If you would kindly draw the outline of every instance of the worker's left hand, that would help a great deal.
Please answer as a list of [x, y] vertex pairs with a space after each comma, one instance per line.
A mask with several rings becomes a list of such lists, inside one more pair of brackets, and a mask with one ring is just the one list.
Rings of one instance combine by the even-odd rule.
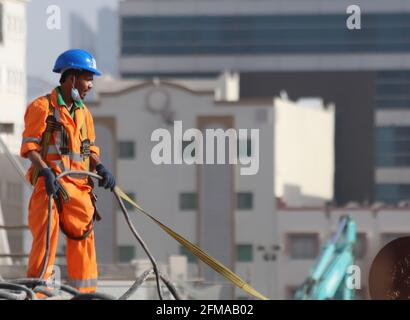
[[115, 178], [109, 170], [107, 169], [100, 163], [96, 167], [97, 174], [101, 176], [104, 179], [100, 180], [99, 181], [99, 185], [100, 187], [104, 187], [106, 189], [110, 189], [112, 192], [116, 184], [115, 179]]

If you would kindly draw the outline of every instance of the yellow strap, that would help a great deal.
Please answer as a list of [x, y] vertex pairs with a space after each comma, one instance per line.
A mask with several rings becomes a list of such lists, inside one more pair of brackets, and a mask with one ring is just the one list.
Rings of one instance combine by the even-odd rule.
[[218, 261], [206, 253], [206, 252], [196, 245], [192, 243], [171, 229], [152, 216], [151, 214], [147, 212], [130, 198], [116, 185], [114, 191], [117, 195], [126, 201], [148, 217], [158, 225], [166, 232], [177, 241], [185, 247], [196, 256], [201, 260], [212, 268], [224, 277], [243, 290], [249, 294], [259, 299], [263, 300], [267, 300], [269, 299], [257, 291], [248, 284], [237, 275]]

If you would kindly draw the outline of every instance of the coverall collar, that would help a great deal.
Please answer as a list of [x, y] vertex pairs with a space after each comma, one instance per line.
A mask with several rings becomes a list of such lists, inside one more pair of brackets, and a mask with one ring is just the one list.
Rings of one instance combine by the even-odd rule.
[[[64, 100], [62, 95], [60, 86], [58, 86], [57, 88], [56, 86], [57, 97], [57, 101], [58, 105], [59, 105], [67, 107], [67, 105]], [[74, 107], [72, 111], [74, 111], [78, 108], [83, 108], [84, 105], [82, 101], [74, 101]]]
[[69, 126], [73, 126], [75, 129], [75, 134], [78, 134], [85, 120], [84, 112], [74, 112], [78, 109], [85, 110], [85, 106], [83, 102], [81, 103], [75, 103], [72, 108], [70, 113], [62, 96], [60, 87], [56, 87], [51, 93], [51, 105], [55, 108], [60, 109], [60, 122], [65, 125]]

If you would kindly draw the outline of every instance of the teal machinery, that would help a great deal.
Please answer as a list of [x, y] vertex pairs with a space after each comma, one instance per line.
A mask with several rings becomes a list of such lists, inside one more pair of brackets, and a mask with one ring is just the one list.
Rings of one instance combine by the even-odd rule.
[[345, 284], [349, 274], [349, 267], [354, 264], [354, 257], [353, 250], [356, 239], [356, 225], [354, 221], [350, 216], [345, 215], [340, 217], [339, 225], [336, 232], [330, 240], [324, 245], [318, 258], [307, 279], [295, 293], [295, 299], [302, 300], [324, 300], [328, 299], [341, 300], [354, 300], [354, 289]]

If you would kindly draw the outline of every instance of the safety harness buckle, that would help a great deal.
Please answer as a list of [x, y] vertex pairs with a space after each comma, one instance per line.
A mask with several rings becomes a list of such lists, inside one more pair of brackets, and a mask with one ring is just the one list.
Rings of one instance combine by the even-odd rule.
[[58, 122], [57, 122], [56, 118], [52, 115], [49, 115], [46, 120], [46, 125], [47, 123], [46, 130], [46, 131], [51, 133], [56, 130], [56, 131], [60, 131], [62, 126], [62, 124]]
[[90, 146], [91, 144], [89, 139], [84, 139], [81, 144], [81, 148], [80, 151], [84, 158], [85, 157], [89, 157], [91, 155]]

